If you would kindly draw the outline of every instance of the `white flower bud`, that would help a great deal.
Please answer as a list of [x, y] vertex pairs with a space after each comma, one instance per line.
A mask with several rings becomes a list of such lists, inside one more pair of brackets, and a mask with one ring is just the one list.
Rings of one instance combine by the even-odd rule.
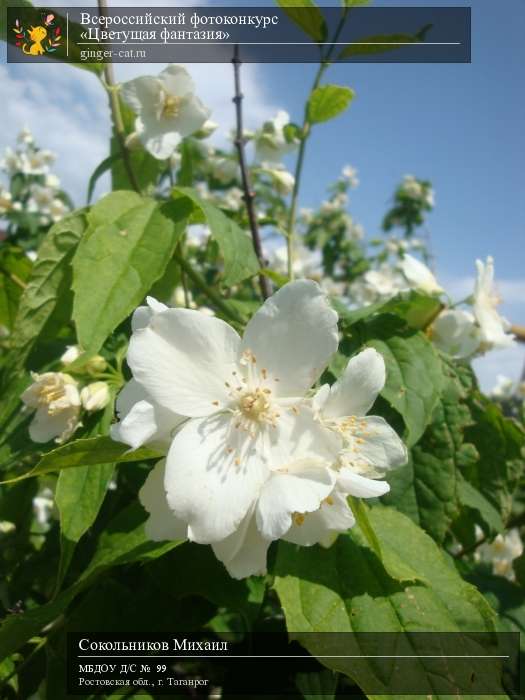
[[110, 391], [107, 383], [101, 381], [89, 384], [81, 390], [80, 396], [83, 407], [89, 412], [92, 412], [100, 410], [106, 407], [110, 400]]
[[70, 345], [72, 346], [67, 346], [66, 350], [61, 357], [60, 360], [62, 364], [67, 365], [72, 363], [77, 360], [81, 353], [80, 349], [78, 345]]

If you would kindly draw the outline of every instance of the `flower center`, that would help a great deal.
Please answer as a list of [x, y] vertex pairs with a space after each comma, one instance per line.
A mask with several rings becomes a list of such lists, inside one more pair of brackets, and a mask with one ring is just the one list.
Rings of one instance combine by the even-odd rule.
[[251, 420], [257, 421], [272, 422], [272, 416], [271, 405], [269, 399], [270, 389], [265, 389], [257, 388], [248, 392], [241, 397], [239, 403], [242, 414]]
[[183, 98], [181, 97], [170, 95], [169, 94], [164, 96], [161, 114], [162, 118], [171, 119], [176, 117], [179, 115], [181, 107], [183, 103]]

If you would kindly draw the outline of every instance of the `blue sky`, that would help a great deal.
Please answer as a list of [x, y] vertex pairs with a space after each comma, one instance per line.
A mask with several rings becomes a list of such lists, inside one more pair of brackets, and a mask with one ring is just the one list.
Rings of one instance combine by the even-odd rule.
[[[351, 195], [350, 211], [371, 237], [375, 236], [396, 183], [406, 172], [433, 181], [438, 206], [428, 220], [438, 277], [455, 294], [460, 295], [471, 290], [475, 258], [492, 254], [496, 261], [496, 273], [505, 302], [502, 310], [512, 321], [525, 324], [525, 274], [524, 270], [525, 206], [523, 169], [525, 161], [525, 100], [523, 92], [525, 5], [524, 0], [494, 0], [412, 2], [404, 0], [402, 5], [472, 5], [472, 64], [363, 64], [331, 66], [325, 81], [351, 86], [357, 95], [351, 109], [336, 121], [316, 127], [309, 144], [301, 202], [305, 206], [314, 206], [322, 201], [326, 184], [336, 178], [342, 166], [350, 163], [358, 168], [361, 185]], [[104, 156], [109, 125], [105, 97], [93, 77], [74, 68], [62, 66], [4, 66], [0, 68], [7, 105], [1, 118], [0, 148], [13, 143], [14, 130], [25, 124], [33, 129], [40, 143], [59, 152], [56, 170], [81, 203], [89, 174]], [[294, 120], [301, 120], [303, 105], [316, 67], [310, 64], [266, 65], [243, 67], [248, 125], [255, 126], [280, 108], [286, 109]], [[194, 66], [189, 68], [195, 75], [201, 97], [214, 108], [213, 118], [220, 122], [225, 134], [233, 124], [230, 66]], [[525, 354], [523, 346], [491, 354], [477, 363], [484, 386], [489, 389], [499, 371], [518, 379]], [[160, 65], [143, 66], [117, 66], [121, 78], [162, 69]], [[390, 2], [378, 2], [374, 5], [394, 5]]]

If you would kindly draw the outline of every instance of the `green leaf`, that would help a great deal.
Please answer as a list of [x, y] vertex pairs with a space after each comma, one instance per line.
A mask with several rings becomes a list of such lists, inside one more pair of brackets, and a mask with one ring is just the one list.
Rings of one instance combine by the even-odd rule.
[[470, 412], [466, 403], [467, 394], [452, 366], [443, 364], [445, 385], [432, 416], [432, 421], [417, 444], [412, 448], [408, 465], [389, 474], [388, 479], [391, 486], [391, 492], [382, 498], [383, 502], [393, 505], [410, 517], [437, 541], [442, 542], [452, 523], [460, 512], [461, 499], [459, 490], [462, 479], [462, 470], [468, 465], [476, 462], [478, 455], [473, 445], [464, 441], [464, 430], [471, 422]]
[[111, 463], [131, 462], [162, 458], [163, 455], [153, 449], [144, 447], [131, 451], [129, 446], [113, 441], [109, 436], [96, 437], [76, 440], [59, 447], [45, 454], [31, 471], [16, 478], [1, 483], [16, 482], [27, 478], [78, 467]]
[[39, 633], [41, 629], [61, 615], [72, 601], [99, 576], [112, 567], [142, 561], [149, 561], [161, 556], [178, 544], [177, 542], [151, 542], [144, 532], [144, 523], [147, 517], [142, 507], [137, 503], [133, 503], [113, 519], [100, 537], [96, 550], [89, 564], [74, 585], [65, 590], [48, 603], [31, 609], [21, 614], [8, 616], [0, 628], [0, 659], [10, 655], [23, 645], [27, 640]]
[[[166, 556], [148, 565], [147, 571], [161, 589], [176, 597], [200, 595], [216, 605], [239, 612], [249, 624], [255, 621], [259, 614], [266, 590], [264, 580], [259, 577], [237, 580], [231, 578], [223, 566], [215, 557], [210, 547], [187, 542]], [[175, 570], [177, 575], [173, 576]]]
[[123, 158], [120, 151], [111, 154], [102, 161], [95, 169], [89, 179], [87, 195], [87, 203], [90, 204], [96, 184], [99, 178], [106, 172], [111, 169], [112, 165], [120, 158]]
[[[153, 200], [143, 198], [137, 206], [133, 206], [112, 220], [93, 226], [93, 221], [98, 221], [100, 214], [94, 210], [90, 217], [90, 230], [80, 246], [73, 260], [73, 286], [74, 294], [73, 315], [80, 343], [86, 351], [97, 351], [109, 335], [141, 302], [156, 280], [162, 276], [186, 224], [188, 211], [182, 202], [172, 202], [160, 205]], [[123, 193], [115, 193], [104, 198], [101, 208], [111, 212], [113, 200], [120, 206]], [[133, 200], [129, 192], [126, 199]]]
[[[127, 151], [127, 155], [131, 170], [132, 170], [139, 188], [145, 193], [152, 192], [156, 184], [161, 173], [166, 170], [167, 166], [166, 161], [158, 160], [149, 153], [140, 147], [136, 149]], [[112, 163], [110, 164], [113, 190], [133, 190], [133, 185], [130, 181], [127, 170], [122, 155], [122, 150], [116, 137], [112, 137], [110, 146]]]
[[478, 512], [481, 519], [485, 525], [484, 531], [494, 535], [502, 532], [504, 528], [504, 524], [501, 515], [495, 507], [473, 486], [459, 474], [457, 485], [458, 497], [462, 504]]
[[325, 42], [327, 31], [326, 23], [321, 11], [312, 0], [277, 0], [277, 4], [281, 7], [291, 20], [316, 42]]
[[[55, 493], [55, 502], [58, 508], [60, 519], [60, 536], [61, 552], [56, 587], [58, 591], [66, 574], [77, 544], [81, 538], [95, 521], [107, 491], [108, 486], [114, 471], [114, 463], [81, 466], [75, 469], [67, 469], [60, 472], [57, 482]], [[94, 437], [98, 434], [107, 433], [112, 419], [114, 408], [113, 398], [105, 409], [100, 419], [91, 432]]]
[[10, 339], [12, 350], [13, 367], [21, 367], [30, 352], [59, 306], [67, 302], [67, 295], [71, 287], [71, 269], [70, 265], [74, 252], [86, 226], [85, 212], [81, 210], [67, 216], [51, 227], [38, 251], [38, 256], [34, 265], [25, 290], [21, 296], [13, 333]]
[[354, 324], [361, 320], [369, 319], [381, 313], [390, 313], [402, 318], [410, 328], [418, 329], [425, 329], [435, 318], [443, 308], [441, 302], [434, 297], [412, 290], [401, 292], [389, 300], [377, 302], [357, 309], [350, 309], [337, 299], [333, 299], [333, 304], [339, 315], [342, 323], [348, 329]]
[[501, 514], [505, 521], [511, 514], [513, 494], [525, 475], [525, 461], [524, 457], [525, 441], [525, 429], [513, 419], [504, 416], [499, 405], [476, 393], [470, 404], [473, 420], [472, 426], [466, 429], [465, 438], [474, 444], [479, 454], [479, 460], [464, 471], [464, 476]]
[[428, 24], [423, 27], [414, 35], [403, 33], [398, 33], [387, 35], [374, 35], [363, 38], [358, 43], [350, 44], [341, 51], [338, 57], [339, 60], [355, 56], [372, 54], [401, 49], [404, 45], [422, 42], [426, 34], [433, 25]]
[[14, 323], [19, 303], [31, 271], [32, 264], [24, 251], [18, 248], [4, 244], [4, 247], [0, 251], [0, 325], [5, 326], [8, 330], [12, 330]]
[[[390, 551], [412, 569], [414, 583], [399, 581], [391, 577], [361, 534], [354, 530], [339, 537], [331, 548], [313, 547], [305, 548], [279, 542], [275, 570], [275, 587], [284, 610], [288, 630], [314, 657], [330, 654], [330, 635], [301, 633], [329, 632], [491, 631], [495, 630], [495, 615], [477, 589], [463, 580], [434, 542], [408, 518], [392, 509], [376, 506], [370, 509], [369, 517], [383, 552]], [[376, 689], [383, 681], [377, 660], [329, 659], [319, 659], [325, 666], [352, 677], [365, 692], [373, 679]], [[427, 676], [429, 693], [434, 693], [433, 674]], [[354, 653], [345, 648], [346, 655]]]
[[297, 674], [295, 679], [296, 685], [303, 696], [304, 700], [335, 700], [338, 681], [338, 675], [326, 670], [321, 672], [311, 673], [306, 672]]
[[219, 209], [201, 198], [194, 189], [183, 187], [176, 187], [173, 191], [175, 195], [181, 195], [190, 199], [201, 211], [205, 218], [210, 229], [211, 235], [217, 242], [224, 260], [224, 284], [228, 286], [233, 285], [258, 273], [260, 268], [253, 247], [251, 239], [237, 224]]
[[308, 104], [308, 119], [312, 124], [319, 123], [335, 118], [345, 110], [353, 99], [355, 95], [353, 90], [346, 87], [335, 85], [324, 85], [317, 88], [311, 93]]

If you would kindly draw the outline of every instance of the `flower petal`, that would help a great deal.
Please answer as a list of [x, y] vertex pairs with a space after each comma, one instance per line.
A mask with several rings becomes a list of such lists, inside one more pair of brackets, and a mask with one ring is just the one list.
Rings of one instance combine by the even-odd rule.
[[351, 451], [345, 451], [345, 461], [361, 471], [385, 470], [404, 465], [407, 460], [407, 449], [397, 434], [382, 417], [369, 416], [360, 420], [354, 436], [355, 440]]
[[338, 487], [343, 493], [361, 498], [370, 498], [379, 497], [389, 492], [390, 488], [389, 484], [385, 481], [371, 479], [358, 474], [347, 468], [342, 468], [338, 474]]
[[355, 519], [344, 495], [334, 490], [315, 512], [305, 514], [303, 519], [295, 519], [291, 528], [284, 536], [284, 540], [303, 546], [311, 546], [318, 543], [329, 544], [335, 535], [340, 532], [344, 532], [354, 526]]
[[195, 92], [195, 85], [193, 80], [188, 72], [182, 65], [176, 64], [172, 64], [167, 66], [164, 70], [159, 73], [158, 78], [161, 82], [164, 89], [168, 94], [179, 97]]
[[297, 513], [306, 513], [314, 511], [320, 507], [321, 501], [331, 493], [335, 482], [336, 473], [325, 464], [306, 459], [289, 466], [286, 471], [274, 472], [264, 486], [257, 504], [256, 515], [257, 526], [263, 537], [272, 540], [279, 539], [289, 530], [292, 524], [292, 514]]
[[237, 367], [236, 360], [240, 339], [236, 332], [226, 323], [216, 318], [207, 316], [197, 311], [182, 309], [169, 309], [165, 312], [154, 314], [148, 326], [137, 331], [131, 337], [127, 359], [134, 376], [144, 387], [154, 401], [178, 414], [188, 416], [205, 416], [230, 404], [229, 390], [225, 385]]
[[350, 359], [342, 376], [331, 388], [330, 395], [326, 400], [322, 409], [323, 417], [328, 418], [333, 418], [349, 416], [365, 416], [372, 406], [377, 396], [385, 384], [385, 365], [383, 357], [373, 348], [368, 348]]
[[131, 322], [132, 331], [138, 330], [147, 326], [155, 313], [159, 313], [168, 309], [169, 307], [153, 298], [154, 297], [146, 297], [147, 305], [138, 307], [133, 314]]
[[230, 575], [235, 579], [239, 579], [254, 575], [266, 575], [267, 568], [266, 559], [270, 541], [262, 537], [257, 528], [253, 510], [250, 510], [237, 530], [225, 539], [211, 545], [215, 555], [224, 565]]
[[120, 421], [110, 426], [110, 434], [113, 440], [125, 443], [136, 449], [145, 444], [155, 445], [164, 450], [168, 449], [175, 431], [185, 419], [185, 418], [153, 402], [139, 383], [133, 379], [126, 384], [117, 397], [116, 408]]
[[133, 110], [136, 114], [140, 115], [144, 109], [150, 109], [154, 111], [154, 105], [158, 105], [162, 87], [161, 83], [157, 78], [150, 76], [142, 76], [122, 84], [120, 92], [122, 98]]
[[211, 110], [204, 106], [200, 99], [194, 95], [185, 99], [176, 118], [172, 122], [174, 127], [182, 137], [188, 136], [199, 130], [211, 114]]
[[157, 463], [147, 478], [139, 493], [139, 500], [150, 515], [145, 525], [146, 534], [152, 541], [175, 540], [187, 539], [187, 525], [173, 514], [168, 505], [164, 484], [166, 460], [164, 459]]
[[284, 286], [264, 303], [254, 315], [248, 324], [241, 345], [241, 351], [249, 350], [255, 355], [258, 367], [266, 369], [272, 377], [279, 380], [275, 385], [276, 393], [281, 396], [303, 396], [321, 374], [338, 345], [337, 314], [330, 306], [326, 296], [316, 282], [309, 280], [298, 280]]
[[56, 437], [56, 442], [63, 442], [71, 436], [79, 424], [79, 407], [75, 405], [71, 406], [64, 408], [53, 415], [48, 414], [47, 407], [43, 407], [37, 410], [29, 427], [29, 432], [30, 438], [35, 442], [44, 443]]
[[264, 460], [266, 456], [258, 451], [256, 442], [244, 431], [234, 429], [231, 416], [226, 414], [190, 420], [175, 437], [168, 454], [165, 482], [169, 504], [178, 517], [188, 522], [188, 535], [191, 540], [201, 543], [212, 543], [225, 539], [237, 529], [258, 495], [261, 486], [269, 475], [269, 469]]

